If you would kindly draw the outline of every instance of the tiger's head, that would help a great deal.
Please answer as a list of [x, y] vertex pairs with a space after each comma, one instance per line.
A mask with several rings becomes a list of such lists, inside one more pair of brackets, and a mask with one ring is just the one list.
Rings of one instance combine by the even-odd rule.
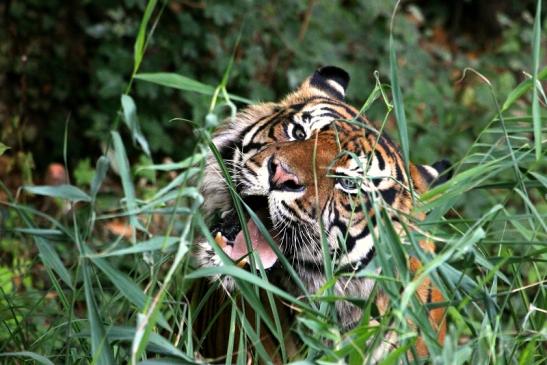
[[[322, 273], [323, 255], [321, 236], [326, 237], [329, 249], [337, 267], [354, 270], [366, 266], [375, 253], [371, 233], [375, 224], [374, 201], [380, 202], [390, 212], [409, 213], [413, 201], [409, 187], [420, 194], [436, 181], [447, 164], [443, 162], [431, 166], [410, 164], [408, 175], [399, 149], [388, 137], [380, 133], [354, 108], [344, 102], [349, 75], [340, 68], [328, 66], [319, 69], [296, 90], [279, 102], [253, 105], [238, 113], [235, 118], [228, 120], [214, 135], [213, 141], [227, 167], [239, 195], [261, 219], [276, 244], [293, 265], [311, 291], [317, 289], [321, 282], [315, 279], [317, 273]], [[252, 219], [248, 219], [247, 227], [251, 242], [247, 245], [228, 190], [216, 160], [211, 157], [208, 163], [202, 188], [205, 214], [218, 217], [218, 222], [211, 230], [216, 242], [229, 257], [240, 264], [248, 263], [248, 246], [253, 248], [265, 267], [274, 270], [279, 267], [277, 257]], [[222, 261], [208, 242], [198, 242], [196, 256], [201, 266], [221, 265]], [[361, 282], [358, 295], [366, 297], [367, 293]], [[230, 287], [232, 283], [229, 278], [224, 278], [226, 286]]]

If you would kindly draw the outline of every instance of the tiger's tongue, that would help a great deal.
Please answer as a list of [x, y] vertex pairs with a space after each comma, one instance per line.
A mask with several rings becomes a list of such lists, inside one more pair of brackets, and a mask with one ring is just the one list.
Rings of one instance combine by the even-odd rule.
[[[261, 259], [263, 267], [266, 269], [272, 267], [277, 260], [277, 256], [268, 243], [265, 238], [260, 232], [252, 219], [248, 219], [247, 226], [251, 242], [252, 242], [252, 247]], [[232, 246], [225, 246], [224, 250], [226, 253], [232, 260], [237, 261], [243, 258], [243, 261], [249, 262], [247, 245], [244, 236], [243, 231], [240, 231], [237, 235]]]

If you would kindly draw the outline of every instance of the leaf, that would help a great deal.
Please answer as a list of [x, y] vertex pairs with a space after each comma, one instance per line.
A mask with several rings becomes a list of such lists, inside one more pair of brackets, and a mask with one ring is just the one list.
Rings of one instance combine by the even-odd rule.
[[533, 41], [533, 50], [532, 54], [533, 58], [533, 66], [532, 81], [533, 85], [532, 112], [534, 131], [534, 135], [536, 154], [536, 160], [539, 161], [542, 157], [541, 149], [542, 150], [541, 116], [538, 93], [538, 72], [540, 60], [541, 38], [541, 6], [542, 0], [537, 1], [535, 20], [534, 22]]
[[91, 196], [93, 201], [94, 201], [108, 170], [109, 164], [109, 159], [104, 155], [99, 157], [96, 164], [96, 169], [94, 177], [91, 183]]
[[69, 287], [73, 289], [73, 287], [70, 275], [64, 265], [57, 253], [46, 240], [40, 237], [34, 237], [34, 240], [39, 251], [39, 255], [44, 265], [59, 275], [60, 279], [64, 281]]
[[10, 352], [0, 353], [0, 357], [28, 357], [32, 359], [41, 364], [48, 365], [54, 365], [54, 363], [50, 361], [47, 357], [38, 354], [34, 352], [24, 351], [20, 351], [22, 352]]
[[174, 163], [168, 163], [142, 166], [138, 167], [137, 172], [150, 170], [153, 171], [171, 171], [181, 169], [185, 169], [195, 165], [202, 161], [206, 157], [205, 153], [198, 152], [180, 162]]
[[[501, 111], [504, 112], [508, 110], [516, 101], [532, 88], [533, 84], [533, 79], [527, 79], [519, 84], [517, 87], [510, 92], [502, 106]], [[537, 76], [538, 80], [545, 80], [547, 77], [547, 66], [539, 72]]]
[[93, 290], [88, 266], [86, 260], [83, 260], [82, 265], [82, 273], [84, 281], [84, 288], [87, 311], [89, 323], [90, 324], [92, 349], [94, 362], [100, 365], [109, 365], [115, 363], [112, 350], [105, 334], [105, 331], [97, 307], [93, 294]]
[[66, 184], [55, 186], [24, 186], [22, 190], [38, 195], [53, 197], [75, 202], [82, 201], [88, 202], [91, 201], [91, 197], [81, 190], [75, 186]]
[[[215, 91], [215, 87], [211, 86], [181, 75], [173, 73], [140, 73], [135, 76], [136, 79], [153, 83], [164, 86], [186, 91], [196, 92], [205, 95], [212, 96]], [[229, 97], [234, 100], [248, 104], [253, 104], [251, 100], [241, 97], [235, 95], [229, 94]]]
[[133, 73], [135, 73], [138, 69], [142, 60], [145, 46], [146, 30], [149, 21], [153, 11], [157, 3], [157, 0], [149, 0], [139, 27], [139, 31], [134, 45], [134, 69]]
[[123, 119], [126, 124], [130, 130], [134, 142], [136, 141], [141, 147], [147, 156], [151, 156], [151, 155], [148, 143], [141, 131], [137, 116], [137, 112], [135, 103], [131, 96], [124, 94], [121, 98], [122, 109], [124, 118]]
[[[115, 152], [115, 156], [120, 176], [122, 181], [122, 185], [124, 192], [128, 211], [131, 212], [136, 210], [137, 206], [134, 187], [131, 177], [129, 164], [123, 143], [119, 134], [117, 131], [111, 131]], [[135, 230], [138, 226], [140, 229], [140, 224], [133, 213], [129, 217], [132, 229], [133, 241], [135, 236]]]
[[[96, 265], [118, 289], [122, 295], [138, 308], [141, 309], [145, 307], [148, 297], [129, 277], [115, 268], [107, 261], [98, 257], [95, 255], [88, 255], [95, 266]], [[165, 319], [160, 315], [159, 323], [166, 329], [171, 330]], [[89, 249], [86, 253], [91, 253]]]
[[51, 229], [29, 228], [15, 228], [14, 230], [21, 233], [26, 234], [40, 236], [48, 237], [63, 236], [63, 232], [59, 230], [55, 229]]
[[389, 50], [390, 54], [389, 58], [390, 68], [391, 88], [392, 92], [394, 110], [399, 134], [400, 137], [401, 149], [405, 163], [407, 174], [409, 170], [409, 148], [407, 124], [400, 85], [398, 80], [397, 67], [397, 58], [394, 45], [393, 36], [393, 29], [391, 29], [389, 41]]
[[306, 304], [279, 288], [273, 285], [261, 278], [235, 266], [218, 266], [214, 267], [204, 267], [190, 273], [185, 278], [192, 279], [207, 277], [213, 277], [217, 275], [225, 275], [237, 278], [243, 280], [275, 294], [282, 298], [303, 308], [309, 308]]
[[9, 147], [4, 144], [0, 142], [0, 156], [2, 156], [6, 150], [11, 149], [11, 147]]
[[149, 240], [138, 243], [130, 247], [113, 251], [90, 255], [86, 257], [103, 257], [120, 256], [139, 253], [160, 250], [162, 250], [173, 245], [179, 241], [179, 237], [162, 236], [158, 236]]
[[[149, 343], [147, 349], [150, 351], [171, 355], [188, 361], [188, 364], [195, 364], [195, 362], [189, 357], [170, 343], [167, 339], [156, 333], [150, 333]], [[111, 326], [107, 334], [109, 341], [132, 341], [135, 335], [136, 329], [131, 327]], [[88, 336], [88, 332], [81, 332], [75, 335], [78, 336]]]

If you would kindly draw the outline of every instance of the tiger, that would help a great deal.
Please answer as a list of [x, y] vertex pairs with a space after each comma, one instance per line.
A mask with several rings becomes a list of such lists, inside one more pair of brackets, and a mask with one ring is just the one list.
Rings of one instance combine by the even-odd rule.
[[[325, 66], [318, 69], [294, 90], [278, 102], [269, 102], [250, 105], [225, 121], [213, 135], [212, 141], [219, 154], [209, 156], [201, 189], [204, 200], [202, 209], [206, 217], [218, 219], [209, 229], [214, 241], [201, 239], [195, 245], [194, 254], [198, 267], [213, 267], [223, 265], [223, 258], [218, 255], [218, 247], [240, 267], [249, 268], [255, 264], [248, 249], [252, 248], [272, 283], [296, 295], [302, 295], [301, 289], [293, 283], [267, 239], [262, 234], [255, 221], [247, 217], [247, 229], [251, 242], [247, 243], [231, 195], [230, 187], [223, 177], [217, 156], [222, 158], [236, 192], [247, 206], [260, 218], [277, 247], [292, 265], [308, 293], [315, 293], [325, 285], [324, 250], [321, 241], [323, 236], [337, 272], [356, 272], [367, 267], [376, 255], [374, 236], [377, 232], [378, 213], [374, 201], [380, 202], [396, 226], [400, 216], [410, 213], [414, 204], [413, 193], [422, 194], [432, 186], [446, 181], [450, 164], [444, 160], [431, 165], [405, 164], [400, 148], [384, 133], [380, 133], [366, 117], [344, 100], [350, 77], [346, 71], [336, 66]], [[339, 276], [333, 287], [334, 295], [368, 299], [375, 285], [374, 279], [349, 275]], [[362, 308], [347, 301], [340, 300], [335, 302], [336, 316], [343, 331], [355, 328], [362, 316]], [[423, 303], [443, 301], [442, 294], [428, 280], [417, 293]], [[444, 336], [444, 309], [438, 308], [430, 311], [430, 319], [442, 343]], [[236, 288], [235, 280], [228, 276], [211, 277], [228, 293]], [[378, 306], [386, 310], [386, 295], [379, 295]], [[414, 271], [419, 269], [420, 263], [413, 257], [409, 264]], [[420, 342], [417, 354], [425, 356], [428, 349]], [[212, 356], [222, 356], [221, 349], [208, 353]], [[432, 245], [426, 245], [428, 250], [433, 251]], [[214, 332], [223, 333], [219, 326]]]

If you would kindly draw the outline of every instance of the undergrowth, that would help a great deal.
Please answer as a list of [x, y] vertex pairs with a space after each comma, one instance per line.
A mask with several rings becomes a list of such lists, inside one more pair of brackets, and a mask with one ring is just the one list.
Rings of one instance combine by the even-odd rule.
[[[223, 117], [230, 117], [250, 100], [227, 93], [231, 62], [218, 86], [214, 87], [176, 74], [158, 73], [138, 74], [153, 27], [150, 23], [157, 1], [148, 2], [135, 43], [133, 76], [121, 101], [121, 108], [103, 155], [97, 161], [91, 185], [23, 186], [14, 197], [7, 189], [9, 218], [1, 245], [21, 245], [21, 249], [37, 251], [37, 257], [23, 265], [14, 265], [20, 272], [0, 272], [0, 354], [5, 362], [22, 363], [25, 358], [42, 364], [61, 363], [143, 363], [201, 363], [207, 361], [199, 355], [201, 339], [192, 334], [192, 324], [207, 295], [199, 303], [191, 303], [187, 295], [194, 280], [219, 274], [237, 277], [239, 294], [232, 296], [230, 325], [242, 327], [240, 346], [253, 343], [253, 359], [270, 360], [260, 343], [255, 326], [250, 325], [236, 303], [249, 302], [257, 313], [259, 325], [267, 326], [278, 339], [284, 337], [275, 312], [271, 315], [270, 301], [262, 302], [256, 296], [257, 287], [291, 305], [298, 313], [293, 329], [301, 341], [300, 358], [285, 361], [362, 364], [366, 359], [367, 350], [390, 330], [398, 332], [401, 342], [382, 364], [421, 362], [409, 358], [418, 335], [425, 339], [430, 352], [429, 364], [545, 364], [547, 298], [546, 291], [547, 218], [543, 104], [547, 103], [541, 81], [547, 79], [547, 68], [540, 69], [540, 11], [538, 2], [530, 79], [517, 86], [504, 101], [499, 99], [489, 80], [473, 69], [465, 70], [466, 77], [477, 77], [491, 89], [491, 119], [475, 121], [485, 126], [465, 156], [452, 156], [454, 178], [419, 197], [419, 210], [428, 213], [425, 221], [415, 221], [404, 239], [395, 234], [388, 216], [383, 214], [375, 244], [378, 255], [369, 266], [355, 275], [373, 278], [390, 297], [390, 309], [380, 320], [380, 326], [369, 326], [374, 306], [372, 299], [357, 303], [365, 308], [363, 321], [348, 333], [341, 332], [330, 310], [335, 299], [329, 290], [338, 275], [331, 260], [327, 260], [330, 280], [320, 292], [297, 298], [270, 283], [264, 271], [249, 273], [227, 262], [223, 267], [196, 269], [190, 257], [191, 244], [201, 235], [213, 240], [198, 208], [204, 200], [197, 189], [211, 145], [211, 133]], [[135, 169], [127, 159], [126, 146], [131, 142], [151, 157], [146, 136], [140, 131], [136, 106], [130, 95], [132, 82], [150, 82], [177, 89], [211, 96], [209, 112], [204, 121], [172, 121], [192, 124], [198, 143], [189, 158], [179, 162], [145, 165]], [[390, 86], [379, 82], [362, 107], [365, 112], [373, 103], [385, 109], [385, 122], [395, 115], [404, 156], [412, 155], [412, 141], [408, 141], [402, 91], [397, 82], [398, 73], [395, 50], [391, 47]], [[441, 305], [447, 309], [448, 332], [444, 345], [439, 344], [422, 305], [413, 297], [418, 285], [428, 275], [447, 298]], [[13, 279], [29, 272], [41, 272], [45, 290], [14, 290]], [[423, 269], [412, 277], [405, 266], [409, 256], [416, 256], [423, 262]], [[424, 254], [417, 241], [425, 237], [436, 241], [437, 254]], [[236, 353], [237, 363], [247, 364], [247, 352], [233, 346], [237, 341], [230, 337], [228, 354]], [[122, 189], [105, 189], [105, 182], [119, 179]], [[136, 187], [138, 175], [155, 183]], [[285, 259], [289, 276], [298, 284], [299, 279]], [[121, 224], [124, 232], [108, 230], [114, 224]], [[57, 208], [54, 213], [43, 209], [45, 202]], [[407, 319], [420, 324], [419, 329], [409, 326]], [[531, 106], [520, 101], [531, 96]], [[65, 137], [65, 152], [72, 142]], [[241, 213], [248, 208], [238, 202]], [[473, 211], [464, 209], [472, 202]]]

